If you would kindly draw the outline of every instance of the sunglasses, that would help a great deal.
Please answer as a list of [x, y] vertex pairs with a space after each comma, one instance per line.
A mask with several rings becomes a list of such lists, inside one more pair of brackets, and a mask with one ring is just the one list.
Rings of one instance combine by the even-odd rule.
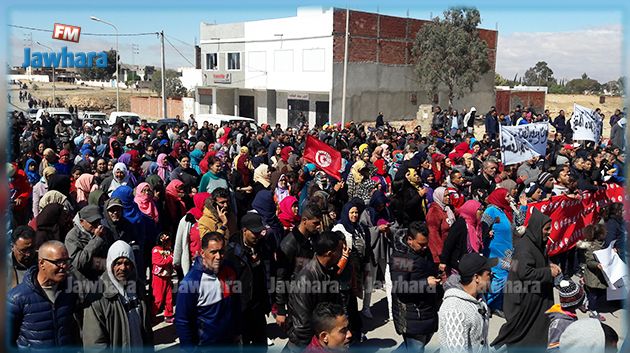
[[47, 258], [43, 258], [41, 259], [52, 264], [56, 266], [57, 267], [70, 267], [72, 262], [72, 259], [70, 258], [54, 260], [46, 259]]

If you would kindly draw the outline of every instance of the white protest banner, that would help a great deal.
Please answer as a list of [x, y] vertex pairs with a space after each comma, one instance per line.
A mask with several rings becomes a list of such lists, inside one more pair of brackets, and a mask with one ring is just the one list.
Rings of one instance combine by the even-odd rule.
[[548, 122], [537, 123], [515, 126], [500, 126], [500, 145], [503, 165], [509, 165], [519, 163], [530, 159], [536, 156], [544, 156], [546, 152], [548, 132]]
[[574, 110], [570, 120], [570, 122], [573, 132], [573, 140], [576, 141], [585, 140], [597, 142], [599, 141], [601, 134], [601, 123], [602, 117], [593, 110], [574, 103]]

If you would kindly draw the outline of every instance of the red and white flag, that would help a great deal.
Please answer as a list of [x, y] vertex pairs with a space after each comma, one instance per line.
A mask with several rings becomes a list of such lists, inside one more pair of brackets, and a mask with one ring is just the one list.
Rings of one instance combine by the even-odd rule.
[[341, 174], [340, 172], [342, 164], [342, 160], [341, 153], [325, 143], [310, 135], [307, 135], [306, 143], [303, 158], [307, 161], [315, 164], [320, 169], [327, 173], [329, 175], [334, 177], [338, 180], [341, 180]]

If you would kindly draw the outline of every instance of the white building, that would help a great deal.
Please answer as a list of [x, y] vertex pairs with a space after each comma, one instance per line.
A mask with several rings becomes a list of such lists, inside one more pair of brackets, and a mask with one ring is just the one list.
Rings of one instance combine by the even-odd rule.
[[[202, 85], [196, 88], [197, 113], [209, 112], [257, 118], [258, 123], [280, 124], [284, 127], [296, 125], [303, 115], [310, 125], [341, 121], [341, 114], [346, 10], [330, 8], [298, 8], [297, 15], [293, 17], [217, 25], [204, 23], [200, 24], [200, 40]], [[350, 11], [348, 63], [346, 98], [346, 121], [358, 121], [373, 120], [379, 111], [394, 119], [414, 118], [419, 105], [429, 102], [428, 95], [416, 86], [409, 48], [419, 28], [425, 21], [354, 11]], [[473, 94], [463, 98], [461, 104], [489, 107], [494, 104], [494, 70], [484, 78]], [[491, 55], [494, 64], [497, 32], [482, 30], [490, 39]]]

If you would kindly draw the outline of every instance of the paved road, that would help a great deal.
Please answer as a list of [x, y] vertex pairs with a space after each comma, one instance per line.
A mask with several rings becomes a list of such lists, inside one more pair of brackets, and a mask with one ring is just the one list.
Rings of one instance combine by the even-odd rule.
[[[368, 345], [367, 352], [387, 352], [399, 346], [402, 341], [401, 337], [395, 331], [393, 322], [386, 320], [387, 310], [385, 294], [384, 290], [377, 290], [373, 295], [372, 313], [374, 318], [370, 320], [364, 319], [364, 325], [367, 330]], [[177, 344], [175, 331], [173, 325], [167, 325], [161, 323], [154, 327], [154, 335], [156, 342], [156, 350], [160, 350]], [[620, 337], [620, 346], [625, 336], [625, 328], [623, 324], [627, 318], [627, 310], [620, 309], [610, 313], [606, 313], [602, 314], [606, 317], [606, 323], [615, 329]], [[273, 339], [274, 345], [269, 347], [269, 352], [280, 352], [287, 342], [286, 336], [279, 329], [270, 315], [267, 319], [268, 324], [267, 328], [269, 337]], [[495, 316], [490, 319], [489, 338], [491, 342], [497, 335], [501, 326], [506, 320]], [[437, 333], [429, 343], [426, 348], [427, 353], [436, 352], [439, 348], [439, 341]], [[578, 313], [579, 318], [587, 317], [587, 314]], [[556, 302], [559, 302], [557, 291], [555, 292]], [[359, 300], [359, 308], [362, 308], [361, 300]]]

